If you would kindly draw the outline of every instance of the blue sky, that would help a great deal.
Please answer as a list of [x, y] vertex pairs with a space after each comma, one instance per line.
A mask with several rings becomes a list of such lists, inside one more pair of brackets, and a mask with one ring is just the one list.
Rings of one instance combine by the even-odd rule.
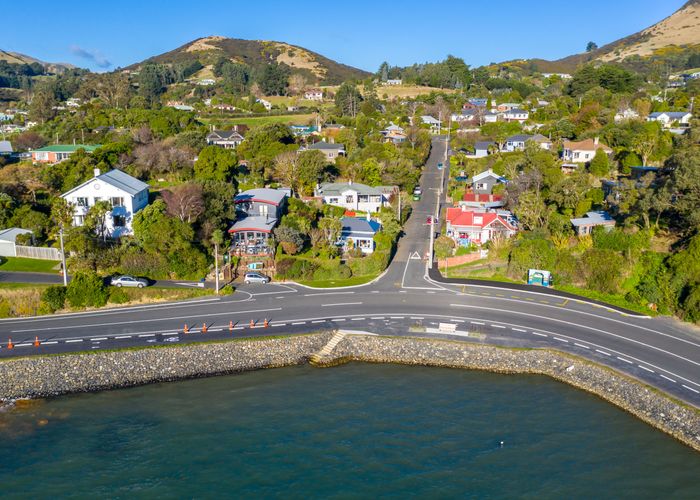
[[0, 49], [19, 52], [51, 62], [66, 62], [100, 71], [128, 65], [154, 55], [171, 50], [198, 37], [216, 35], [238, 38], [276, 40], [302, 46], [342, 63], [374, 71], [384, 59], [394, 66], [440, 60], [448, 54], [459, 56], [472, 66], [517, 58], [539, 57], [554, 59], [582, 51], [590, 39], [601, 45], [640, 30], [673, 13], [687, 0], [590, 0], [583, 2], [540, 0], [531, 4], [522, 0], [475, 0], [434, 2], [406, 0], [393, 2], [357, 0], [313, 2], [267, 1], [181, 1], [121, 0], [117, 2], [54, 0], [36, 0], [30, 3], [11, 1], [3, 2]]

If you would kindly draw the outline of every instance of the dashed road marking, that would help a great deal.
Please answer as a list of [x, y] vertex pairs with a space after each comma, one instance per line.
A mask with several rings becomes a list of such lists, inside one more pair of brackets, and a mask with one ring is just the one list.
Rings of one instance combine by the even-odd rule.
[[25, 347], [33, 345], [30, 343], [23, 343], [21, 344], [15, 344], [15, 347]]
[[423, 320], [424, 318], [425, 317], [411, 316], [410, 319], [419, 320]]
[[351, 318], [352, 321], [358, 321], [365, 320], [365, 318], [363, 317], [359, 317], [361, 318]]
[[383, 316], [379, 316], [377, 317], [372, 317], [369, 319], [376, 320], [382, 320], [386, 318]]
[[99, 337], [97, 338], [92, 338], [89, 340], [94, 341], [102, 341], [107, 340], [107, 337]]
[[126, 335], [124, 336], [119, 336], [113, 337], [116, 339], [129, 339], [133, 337], [130, 335]]
[[596, 348], [596, 352], [597, 352], [604, 355], [609, 356], [611, 356], [611, 354], [607, 352], [597, 349]]
[[520, 332], [526, 332], [526, 330], [524, 329], [513, 327], [511, 327], [512, 330]]
[[[214, 332], [218, 332], [224, 330], [221, 328], [217, 328], [219, 329], [210, 329], [207, 331]], [[174, 333], [172, 334], [165, 334], [168, 335], [174, 335]]]
[[390, 319], [404, 319], [404, 316], [390, 316]]
[[456, 319], [452, 319], [450, 320], [456, 323], [462, 323], [466, 322], [464, 320]]
[[633, 362], [624, 358], [622, 358], [618, 356], [617, 355], [617, 359], [618, 359], [624, 362], [631, 364], [633, 364]]
[[64, 342], [68, 343], [72, 343], [81, 342], [84, 340], [82, 339], [76, 339], [72, 340], [67, 340]]
[[575, 345], [582, 348], [586, 349], [590, 349], [590, 347], [576, 342], [574, 342], [574, 346]]
[[536, 332], [530, 332], [534, 335], [544, 337], [548, 337], [548, 335]]
[[640, 368], [647, 371], [651, 373], [655, 373], [654, 371], [642, 365], [638, 365], [639, 367]]
[[44, 342], [41, 344], [46, 345], [51, 345], [59, 343], [56, 341], [46, 341], [48, 342]]
[[483, 325], [486, 323], [474, 321], [470, 321], [471, 324], [479, 325]]
[[660, 374], [661, 377], [671, 382], [676, 383], [677, 383], [677, 381], [663, 374]]
[[295, 325], [301, 325], [307, 323], [304, 321], [300, 322], [293, 322], [290, 324]]
[[246, 327], [241, 326], [237, 326], [232, 329], [234, 330], [242, 330]]
[[321, 304], [322, 307], [344, 306], [353, 305], [360, 305], [363, 303], [361, 302], [348, 302], [344, 303], [340, 303], [326, 304]]
[[697, 394], [700, 394], [700, 391], [699, 391], [684, 384], [680, 384], [683, 385], [681, 386]]
[[310, 322], [312, 323], [323, 323], [327, 320], [323, 319], [325, 320], [316, 320]]
[[555, 336], [552, 338], [558, 341], [568, 343], [569, 341], [565, 339], [563, 339]]
[[154, 334], [143, 334], [139, 335], [139, 337], [153, 337], [156, 335]]
[[332, 319], [332, 321], [339, 322], [346, 321], [346, 318], [334, 318], [336, 319]]
[[505, 329], [506, 327], [501, 325], [491, 324], [490, 326], [494, 328], [496, 328]]
[[[179, 333], [177, 332], [166, 332], [161, 334], [164, 336], [170, 336], [179, 335]], [[219, 329], [217, 330], [208, 330], [211, 331], [220, 331], [223, 329]]]

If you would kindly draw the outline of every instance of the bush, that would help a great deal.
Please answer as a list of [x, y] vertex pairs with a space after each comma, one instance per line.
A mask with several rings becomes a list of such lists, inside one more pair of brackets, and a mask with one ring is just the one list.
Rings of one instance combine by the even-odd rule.
[[297, 259], [291, 258], [282, 258], [277, 261], [276, 266], [276, 272], [279, 276], [286, 277], [291, 267], [293, 266]]
[[350, 278], [352, 275], [352, 270], [346, 265], [343, 264], [327, 268], [321, 267], [316, 270], [313, 275], [313, 279], [317, 281], [337, 280]]
[[12, 309], [10, 304], [9, 301], [3, 298], [0, 298], [0, 318], [5, 318], [10, 317], [12, 313]]
[[108, 299], [110, 303], [119, 304], [123, 304], [129, 302], [129, 297], [126, 292], [126, 291], [121, 288], [116, 287], [109, 289], [109, 299]]
[[43, 305], [45, 305], [47, 311], [51, 313], [64, 308], [65, 304], [67, 288], [60, 285], [52, 285], [44, 290], [41, 295], [41, 301]]
[[92, 272], [82, 271], [75, 274], [68, 285], [66, 293], [66, 299], [71, 307], [77, 308], [90, 307], [102, 307], [107, 303], [108, 293], [102, 279], [96, 273]]
[[235, 288], [230, 285], [226, 285], [219, 290], [220, 295], [231, 295], [235, 292]]
[[313, 278], [314, 273], [319, 266], [315, 263], [311, 261], [303, 259], [283, 258], [278, 261], [276, 266], [277, 270], [277, 274], [281, 277], [288, 279], [300, 279], [309, 280]]
[[339, 218], [343, 217], [345, 213], [345, 208], [339, 206], [323, 204], [322, 210], [324, 217]]
[[353, 276], [361, 276], [378, 274], [384, 270], [388, 264], [390, 257], [389, 252], [374, 251], [374, 253], [368, 256], [350, 260], [349, 265]]

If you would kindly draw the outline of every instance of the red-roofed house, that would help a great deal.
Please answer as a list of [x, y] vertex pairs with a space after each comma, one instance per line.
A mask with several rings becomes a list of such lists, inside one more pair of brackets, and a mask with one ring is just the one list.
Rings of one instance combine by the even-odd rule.
[[478, 245], [483, 244], [494, 238], [509, 238], [515, 234], [517, 230], [512, 224], [495, 212], [479, 212], [467, 210], [468, 208], [464, 207], [448, 208], [446, 215], [446, 228], [447, 236], [452, 237], [459, 245], [466, 245], [473, 243]]
[[470, 192], [465, 192], [459, 204], [461, 206], [472, 208], [490, 209], [504, 206], [503, 195], [486, 194], [482, 194]]

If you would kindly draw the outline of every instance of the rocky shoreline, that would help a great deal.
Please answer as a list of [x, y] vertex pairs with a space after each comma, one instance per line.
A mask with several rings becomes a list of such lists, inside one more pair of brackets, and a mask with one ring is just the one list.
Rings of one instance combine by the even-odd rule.
[[328, 348], [333, 332], [275, 338], [243, 339], [234, 341], [103, 352], [97, 352], [13, 359], [0, 362], [0, 399], [10, 403], [13, 399], [51, 397], [70, 393], [96, 391], [141, 385], [149, 383], [179, 380], [301, 364], [311, 361], [318, 366], [331, 366], [350, 361], [430, 366], [480, 370], [508, 374], [542, 374], [594, 394], [668, 434], [700, 452], [700, 411], [685, 405], [634, 379], [583, 359], [552, 350], [502, 348], [455, 341], [420, 338], [348, 335], [332, 343], [332, 350]]

